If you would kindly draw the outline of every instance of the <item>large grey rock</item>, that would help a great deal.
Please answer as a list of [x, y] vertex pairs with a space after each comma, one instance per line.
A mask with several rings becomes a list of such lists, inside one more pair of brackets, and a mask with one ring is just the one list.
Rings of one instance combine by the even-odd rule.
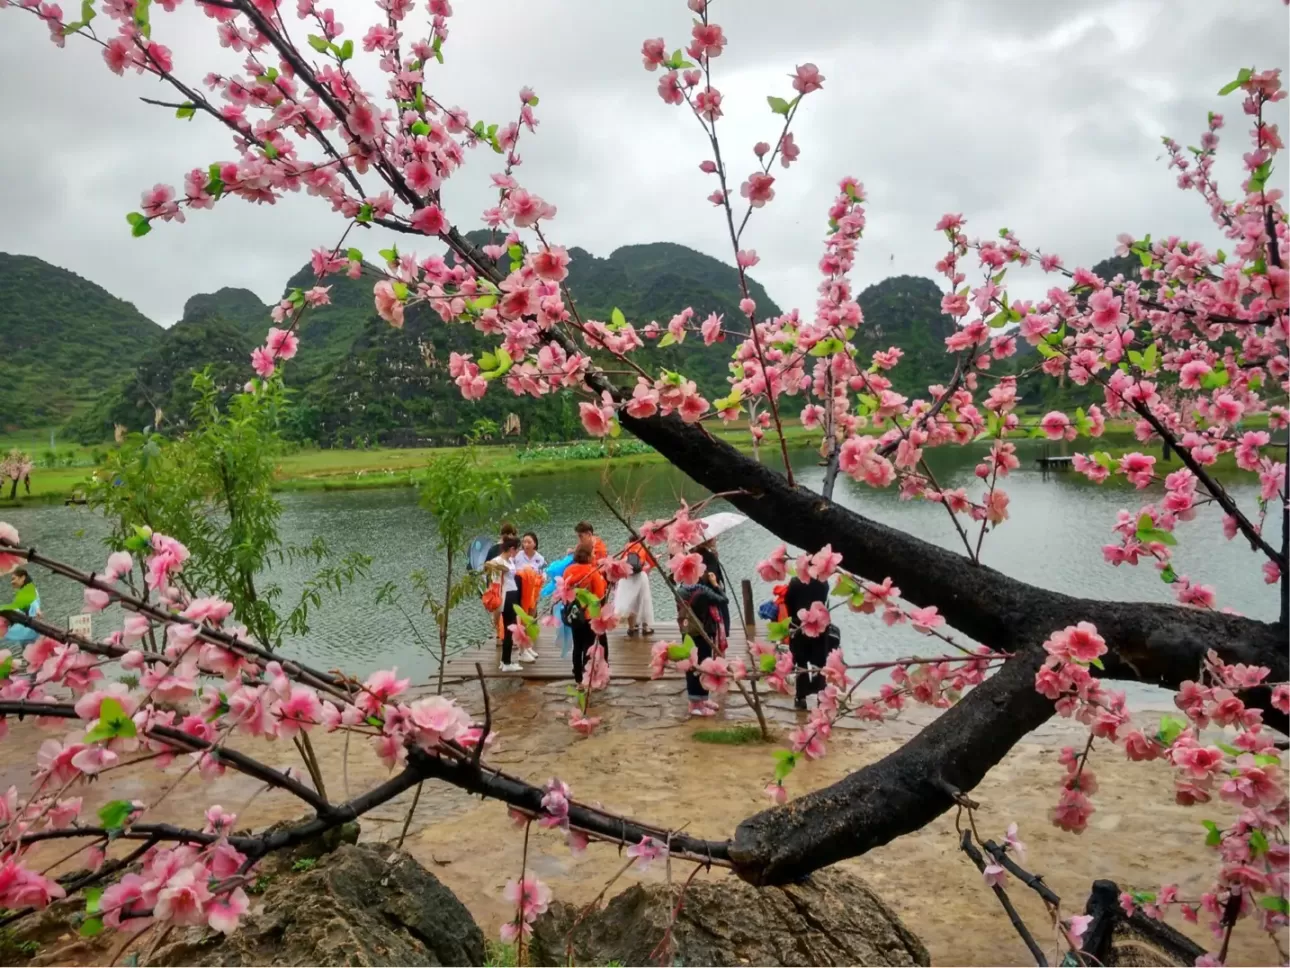
[[691, 882], [672, 932], [671, 950], [664, 957], [658, 952], [680, 892], [679, 885], [632, 886], [574, 927], [580, 909], [558, 901], [536, 922], [531, 947], [532, 964], [552, 966], [567, 965], [570, 939], [575, 965], [601, 965], [612, 962], [628, 965], [672, 964], [728, 966], [870, 965], [899, 966], [931, 964], [925, 947], [858, 876], [837, 869], [822, 871], [803, 883], [783, 888], [756, 888], [734, 877]]
[[464, 905], [426, 869], [404, 852], [396, 852], [388, 845], [342, 844], [307, 870], [285, 870], [270, 879], [261, 897], [262, 910], [245, 919], [238, 931], [226, 938], [197, 928], [162, 946], [149, 960], [150, 965], [257, 966], [394, 966], [483, 965], [485, 954], [483, 934]]

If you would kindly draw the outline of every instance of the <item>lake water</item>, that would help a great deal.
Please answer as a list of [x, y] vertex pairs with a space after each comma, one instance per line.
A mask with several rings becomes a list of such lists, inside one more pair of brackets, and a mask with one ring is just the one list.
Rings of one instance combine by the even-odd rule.
[[[420, 682], [430, 678], [434, 667], [402, 613], [373, 603], [375, 589], [387, 581], [401, 582], [408, 605], [415, 601], [406, 576], [419, 568], [435, 577], [443, 566], [434, 553], [434, 521], [418, 505], [414, 489], [283, 493], [282, 535], [287, 543], [304, 544], [320, 534], [337, 554], [361, 549], [374, 557], [371, 578], [315, 613], [310, 634], [290, 643], [288, 651], [319, 666], [360, 673], [394, 664]], [[1095, 487], [1074, 473], [1041, 474], [1034, 463], [1043, 443], [1030, 441], [1018, 444], [1023, 466], [1004, 482], [1011, 497], [1010, 520], [985, 539], [983, 561], [991, 567], [1037, 585], [1077, 595], [1120, 600], [1171, 601], [1169, 591], [1150, 566], [1116, 568], [1102, 562], [1101, 546], [1109, 541], [1118, 508], [1138, 508], [1147, 496], [1126, 487]], [[588, 518], [613, 551], [621, 546], [627, 534], [598, 499], [597, 491], [629, 496], [634, 521], [669, 516], [680, 497], [696, 503], [705, 493], [673, 468], [661, 465], [608, 472], [596, 467], [515, 481], [517, 504], [536, 497], [548, 507], [548, 520], [536, 526], [547, 558], [559, 557], [572, 545], [574, 523]], [[1205, 507], [1194, 522], [1181, 526], [1174, 567], [1180, 573], [1218, 586], [1219, 604], [1263, 620], [1277, 617], [1276, 588], [1263, 583], [1259, 560], [1242, 542], [1223, 540], [1217, 510]], [[1, 510], [0, 517], [17, 527], [24, 541], [45, 553], [85, 567], [102, 567], [105, 522], [86, 508], [46, 506]], [[943, 508], [928, 503], [900, 501], [894, 492], [876, 492], [843, 476], [838, 483], [838, 499], [866, 515], [952, 549], [957, 541]], [[889, 628], [876, 618], [837, 611], [847, 655], [856, 660], [935, 654], [937, 644], [907, 627]], [[751, 521], [720, 538], [719, 551], [731, 580], [753, 579], [758, 603], [770, 597], [770, 587], [756, 579], [754, 567], [779, 541]], [[963, 486], [975, 497], [984, 487], [973, 477], [976, 450], [940, 448], [930, 452], [933, 469], [944, 488]], [[80, 588], [36, 571], [45, 613], [58, 622], [80, 609]], [[478, 603], [468, 602], [452, 616], [454, 642], [482, 641], [490, 637], [489, 625]], [[817, 489], [823, 473], [813, 452], [799, 450], [794, 459], [802, 484]], [[310, 571], [284, 565], [271, 573], [290, 601]], [[654, 578], [654, 601], [660, 622], [676, 614], [665, 584]], [[1258, 487], [1240, 484], [1233, 494], [1245, 508], [1252, 508]], [[95, 617], [95, 635], [107, 634], [119, 619], [112, 612]], [[413, 611], [425, 638], [433, 639], [432, 622]], [[1133, 687], [1135, 701], [1149, 700], [1156, 689]], [[721, 501], [710, 510], [730, 509]]]

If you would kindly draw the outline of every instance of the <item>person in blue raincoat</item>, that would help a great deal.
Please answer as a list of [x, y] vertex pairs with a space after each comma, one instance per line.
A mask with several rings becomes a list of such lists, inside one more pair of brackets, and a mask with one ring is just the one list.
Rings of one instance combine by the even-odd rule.
[[[33, 581], [25, 568], [17, 568], [11, 575], [11, 583], [15, 593], [14, 599], [8, 603], [0, 606], [0, 612], [6, 611], [21, 612], [30, 617], [36, 617], [40, 610], [39, 594]], [[39, 633], [24, 625], [13, 623], [6, 632], [2, 641], [9, 644], [25, 645], [39, 637]]]
[[[544, 573], [547, 580], [541, 591], [540, 598], [548, 598], [555, 593], [556, 581], [573, 562], [573, 554], [568, 554], [547, 564]], [[572, 637], [570, 629], [563, 621], [563, 603], [556, 603], [552, 612], [557, 620], [556, 629], [556, 639], [561, 649], [561, 657], [567, 657], [572, 647]]]

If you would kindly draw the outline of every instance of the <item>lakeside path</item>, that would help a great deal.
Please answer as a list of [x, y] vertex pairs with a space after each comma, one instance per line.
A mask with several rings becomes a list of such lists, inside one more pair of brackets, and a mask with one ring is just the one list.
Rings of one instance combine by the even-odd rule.
[[[496, 737], [488, 762], [540, 785], [554, 775], [569, 783], [578, 799], [711, 838], [727, 838], [740, 820], [770, 805], [762, 790], [773, 770], [772, 745], [710, 745], [694, 739], [695, 732], [749, 720], [736, 697], [718, 718], [697, 723], [687, 718], [679, 681], [628, 683], [615, 680], [591, 710], [605, 720], [593, 737], [581, 738], [559, 718], [570, 706], [564, 682], [490, 684]], [[1234, 812], [1223, 802], [1189, 809], [1173, 803], [1171, 770], [1161, 762], [1129, 763], [1121, 751], [1095, 749], [1090, 765], [1100, 780], [1088, 829], [1079, 837], [1057, 830], [1047, 819], [1064, 771], [1057, 758], [1061, 746], [1082, 744], [1083, 727], [1054, 719], [1013, 749], [971, 794], [982, 805], [976, 816], [983, 835], [998, 838], [1014, 820], [1028, 846], [1027, 864], [1064, 899], [1063, 913], [1080, 913], [1094, 879], [1110, 878], [1124, 888], [1157, 889], [1162, 881], [1177, 883], [1184, 897], [1197, 897], [1213, 877], [1215, 855], [1204, 846], [1203, 818], [1225, 824]], [[1026, 950], [974, 867], [959, 851], [952, 813], [921, 830], [842, 865], [865, 878], [929, 948], [933, 964], [998, 965], [1030, 963]], [[522, 840], [502, 805], [431, 783], [421, 797], [404, 847], [462, 899], [490, 939], [512, 913], [502, 896], [506, 880], [517, 875]], [[792, 797], [820, 788], [890, 752], [920, 729], [936, 712], [918, 707], [900, 720], [835, 729], [826, 758], [801, 765], [786, 782]], [[154, 820], [191, 820], [215, 802], [242, 815], [239, 825], [260, 827], [301, 815], [299, 802], [275, 792], [253, 797], [259, 784], [232, 772], [207, 784], [193, 771], [154, 810]], [[557, 832], [533, 828], [530, 867], [561, 899], [581, 905], [590, 901], [623, 864], [616, 849], [599, 844], [574, 857]], [[347, 767], [343, 738], [318, 731], [313, 736], [332, 798], [356, 794], [389, 776], [365, 743], [350, 743]], [[114, 797], [153, 799], [183, 771], [179, 761], [165, 773], [143, 763], [84, 790], [86, 816]], [[0, 788], [30, 789], [35, 752], [42, 740], [64, 734], [27, 722], [12, 722], [0, 768]], [[363, 840], [396, 841], [412, 798], [411, 791], [362, 819]], [[1267, 937], [1243, 928], [1234, 938], [1229, 964], [1278, 964], [1278, 954]], [[1010, 895], [1043, 944], [1053, 947], [1042, 905], [1033, 893], [1013, 884]], [[238, 747], [275, 765], [289, 765], [296, 756], [288, 743], [238, 742]], [[41, 963], [94, 963], [72, 957], [79, 940], [71, 932], [41, 950]], [[772, 699], [772, 719], [781, 735], [797, 718], [786, 699]], [[627, 875], [611, 890], [615, 894], [636, 880], [662, 882], [664, 864]], [[459, 696], [477, 715], [483, 712], [478, 686], [464, 684]], [[1213, 945], [1203, 928], [1170, 922], [1204, 945]], [[1142, 711], [1134, 717], [1149, 723], [1154, 717]], [[59, 945], [73, 946], [60, 960]]]

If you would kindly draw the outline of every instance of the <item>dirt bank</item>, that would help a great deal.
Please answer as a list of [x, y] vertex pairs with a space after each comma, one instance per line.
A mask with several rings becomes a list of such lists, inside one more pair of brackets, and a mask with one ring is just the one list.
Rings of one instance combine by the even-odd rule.
[[[616, 686], [605, 710], [606, 723], [594, 737], [581, 739], [556, 718], [563, 703], [563, 684], [519, 686], [494, 697], [499, 737], [488, 760], [537, 783], [556, 775], [570, 784], [577, 798], [715, 839], [729, 835], [740, 819], [768, 805], [763, 790], [772, 768], [770, 748], [761, 745], [721, 746], [696, 742], [692, 732], [715, 724], [683, 721], [679, 682]], [[1203, 845], [1202, 819], [1224, 820], [1227, 807], [1183, 808], [1172, 803], [1170, 770], [1159, 763], [1132, 764], [1109, 752], [1089, 761], [1101, 784], [1089, 829], [1081, 836], [1065, 835], [1046, 819], [1062, 769], [1056, 760], [1059, 746], [1079, 741], [1079, 733], [1064, 723], [1054, 723], [1014, 749], [975, 792], [983, 836], [998, 836], [1015, 820], [1029, 849], [1028, 863], [1078, 912], [1094, 878], [1110, 878], [1125, 886], [1156, 888], [1161, 881], [1179, 883], [1184, 896], [1195, 896], [1209, 883], [1213, 855]], [[936, 964], [1026, 964], [1028, 954], [971, 864], [959, 853], [952, 815], [846, 865], [863, 876], [924, 940]], [[435, 785], [425, 789], [405, 846], [462, 898], [491, 938], [510, 913], [501, 896], [505, 881], [519, 872], [521, 839], [502, 806]], [[257, 826], [300, 814], [297, 803], [276, 793], [256, 794], [257, 785], [233, 773], [209, 784], [192, 773], [164, 796], [149, 818], [190, 822], [215, 801]], [[598, 845], [575, 857], [556, 833], [533, 829], [529, 864], [558, 896], [575, 903], [590, 901], [623, 863], [615, 850]], [[828, 757], [799, 768], [788, 781], [790, 796], [823, 786], [892, 750], [919, 725], [915, 722], [836, 731]], [[363, 743], [352, 741], [347, 762], [340, 737], [317, 737], [332, 799], [359, 792], [388, 775]], [[183, 772], [179, 763], [163, 774], [146, 764], [116, 773], [86, 791], [86, 807], [124, 795], [152, 802]], [[28, 788], [35, 749], [51, 733], [14, 722], [0, 769], [0, 788]], [[1276, 948], [1252, 931], [1240, 931], [1229, 958], [1232, 964], [1276, 964]], [[364, 839], [396, 839], [411, 795], [364, 819]], [[1013, 897], [1039, 937], [1048, 936], [1042, 907], [1030, 892], [1015, 888]], [[286, 744], [237, 744], [276, 765], [292, 764], [296, 752]], [[662, 866], [626, 878], [663, 879]], [[793, 712], [780, 706], [774, 712], [779, 724], [791, 720]], [[1188, 932], [1207, 945], [1204, 930]]]

